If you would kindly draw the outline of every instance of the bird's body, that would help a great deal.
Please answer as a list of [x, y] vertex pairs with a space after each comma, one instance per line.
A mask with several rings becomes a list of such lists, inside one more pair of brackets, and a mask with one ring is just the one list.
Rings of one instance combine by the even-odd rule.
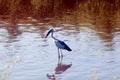
[[[72, 51], [67, 44], [60, 40], [56, 39], [53, 35], [54, 30], [52, 29], [50, 29], [46, 36], [47, 37], [51, 32], [51, 36], [54, 40], [55, 44], [56, 45], [58, 49], [58, 54], [59, 52], [59, 48], [60, 50], [63, 49], [68, 51]], [[61, 52], [61, 54], [62, 54], [62, 53]]]
[[55, 43], [58, 48], [67, 50], [68, 51], [72, 51], [64, 42], [59, 40], [55, 40]]

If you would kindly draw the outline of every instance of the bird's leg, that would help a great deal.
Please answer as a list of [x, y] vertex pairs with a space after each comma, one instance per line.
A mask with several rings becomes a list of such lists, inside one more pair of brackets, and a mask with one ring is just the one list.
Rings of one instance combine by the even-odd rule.
[[58, 49], [58, 57], [60, 60], [60, 55], [59, 48]]
[[60, 48], [61, 53], [61, 57], [63, 57], [62, 50]]
[[61, 62], [62, 64], [63, 55], [61, 55], [60, 63]]
[[59, 51], [58, 62], [58, 64], [61, 64], [62, 62], [63, 57], [61, 53], [60, 54], [61, 50], [62, 49], [59, 49], [60, 53]]
[[58, 63], [59, 65], [61, 61], [59, 55], [58, 58]]

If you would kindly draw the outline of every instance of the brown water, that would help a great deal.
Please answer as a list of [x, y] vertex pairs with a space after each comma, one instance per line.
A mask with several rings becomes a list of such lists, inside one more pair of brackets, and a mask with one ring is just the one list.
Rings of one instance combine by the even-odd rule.
[[[53, 18], [48, 18], [37, 20], [30, 17], [24, 20], [22, 20], [17, 24], [13, 27], [9, 27], [7, 28], [5, 27], [9, 25], [9, 22], [1, 20], [0, 27], [1, 25], [0, 32], [0, 80], [120, 80], [120, 28], [118, 27], [109, 27], [102, 27], [104, 26], [99, 27], [95, 27], [95, 25], [89, 24], [88, 23], [84, 24], [79, 24], [76, 19], [75, 21], [73, 16], [70, 17], [67, 16], [60, 18], [57, 17]], [[69, 45], [72, 50], [72, 52], [64, 51], [63, 49], [63, 58], [59, 59], [58, 58], [57, 48], [56, 47], [53, 42], [51, 37], [45, 38], [44, 37], [47, 32], [50, 28], [54, 28], [55, 30], [54, 36], [59, 39], [64, 41]]]

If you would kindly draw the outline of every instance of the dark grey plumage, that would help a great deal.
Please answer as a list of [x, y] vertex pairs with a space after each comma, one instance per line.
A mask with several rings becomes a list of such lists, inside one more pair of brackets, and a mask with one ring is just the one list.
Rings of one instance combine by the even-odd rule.
[[72, 51], [67, 45], [67, 44], [62, 41], [58, 40], [55, 40], [55, 43], [58, 48], [67, 50], [68, 51]]

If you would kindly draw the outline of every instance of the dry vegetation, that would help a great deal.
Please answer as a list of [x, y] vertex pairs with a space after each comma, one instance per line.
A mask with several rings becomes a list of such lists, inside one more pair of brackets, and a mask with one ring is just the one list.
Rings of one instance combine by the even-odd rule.
[[40, 13], [41, 16], [48, 15], [54, 15], [58, 13], [63, 11], [63, 10], [68, 8], [73, 10], [80, 9], [85, 12], [85, 11], [91, 13], [91, 14], [94, 13], [99, 16], [102, 15], [106, 16], [106, 15], [110, 13], [114, 15], [118, 14], [120, 11], [120, 6], [119, 2], [120, 2], [119, 0], [0, 0], [0, 13], [1, 15], [10, 14], [10, 12], [14, 12], [20, 14], [20, 13], [25, 14], [27, 11], [27, 15], [30, 14], [34, 15]]
[[[31, 16], [36, 18], [43, 17], [60, 16], [61, 16], [67, 12], [69, 10], [73, 12], [74, 12], [75, 15], [80, 16], [77, 18], [78, 22], [83, 21], [83, 22], [87, 20], [89, 18], [91, 19], [93, 24], [98, 24], [96, 25], [102, 24], [106, 24], [115, 25], [113, 24], [119, 25], [120, 23], [120, 0], [0, 0], [0, 15], [3, 16], [9, 15], [8, 17], [14, 16], [15, 17], [22, 18], [27, 16]], [[110, 24], [114, 19], [115, 23]]]

